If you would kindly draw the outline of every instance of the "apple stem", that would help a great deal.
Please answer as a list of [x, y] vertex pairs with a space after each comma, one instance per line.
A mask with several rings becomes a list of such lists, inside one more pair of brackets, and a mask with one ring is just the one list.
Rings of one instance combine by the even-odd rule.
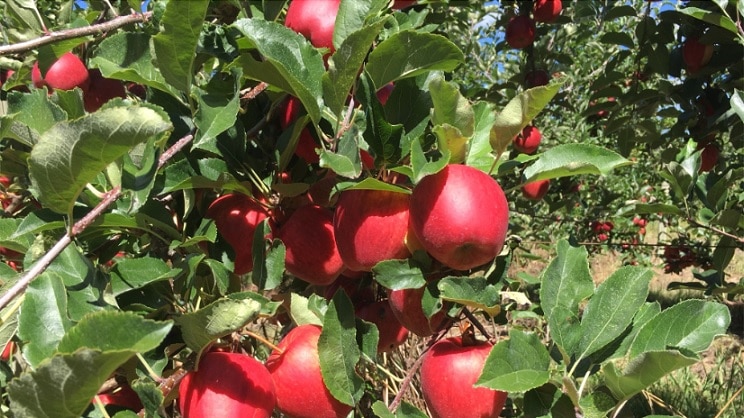
[[243, 333], [257, 340], [271, 348], [271, 349], [277, 351], [279, 354], [283, 354], [283, 350], [271, 342], [269, 341], [264, 337], [251, 331], [247, 330], [243, 330]]
[[481, 334], [489, 340], [493, 338], [484, 326], [473, 314], [467, 307], [464, 307], [462, 312], [469, 321], [478, 329]]

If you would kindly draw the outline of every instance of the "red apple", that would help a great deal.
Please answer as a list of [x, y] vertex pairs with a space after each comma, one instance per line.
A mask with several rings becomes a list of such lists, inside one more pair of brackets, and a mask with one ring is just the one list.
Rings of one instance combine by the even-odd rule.
[[391, 82], [385, 85], [376, 92], [376, 96], [377, 98], [383, 106], [386, 104], [395, 86], [393, 82]]
[[473, 387], [481, 373], [487, 357], [493, 346], [489, 343], [483, 342], [472, 345], [464, 345], [461, 337], [453, 337], [437, 341], [424, 356], [421, 366], [421, 388], [423, 396], [433, 418], [469, 418], [498, 417], [503, 409], [507, 396], [507, 392], [497, 391], [481, 387]]
[[698, 148], [702, 149], [701, 156], [701, 164], [699, 170], [700, 173], [704, 172], [708, 172], [712, 170], [715, 166], [720, 156], [720, 149], [717, 143], [711, 142], [706, 144]]
[[527, 125], [522, 131], [522, 132], [513, 139], [513, 148], [519, 152], [526, 154], [533, 154], [537, 149], [541, 142], [542, 136], [538, 128], [532, 125]]
[[236, 353], [222, 352], [208, 352], [202, 356], [196, 371], [188, 373], [180, 383], [178, 405], [184, 418], [230, 417], [235, 418], [249, 417], [258, 418], [269, 418], [276, 404], [274, 384], [266, 367], [251, 356]]
[[535, 0], [533, 8], [533, 17], [536, 22], [550, 23], [555, 21], [560, 14], [562, 9], [562, 4], [561, 0]]
[[542, 69], [531, 71], [525, 75], [525, 84], [527, 88], [547, 85], [549, 83], [550, 79], [549, 75], [547, 71]]
[[484, 264], [492, 260], [501, 252], [506, 236], [509, 212], [508, 203], [500, 186], [491, 176], [473, 167], [451, 164], [435, 174], [424, 177], [413, 189], [410, 207], [410, 220], [416, 236], [429, 254], [445, 265], [458, 270], [468, 270]]
[[333, 35], [336, 18], [341, 0], [292, 0], [288, 6], [285, 22], [285, 26], [303, 35], [317, 48], [328, 48], [332, 53], [335, 49], [333, 45]]
[[407, 339], [408, 335], [408, 331], [399, 321], [394, 314], [390, 305], [387, 300], [381, 300], [368, 304], [364, 305], [356, 310], [356, 315], [361, 319], [375, 324], [379, 332], [378, 352], [389, 352], [404, 343]]
[[89, 73], [83, 62], [77, 56], [70, 52], [68, 52], [59, 57], [49, 68], [43, 76], [42, 75], [37, 61], [32, 68], [32, 81], [35, 87], [39, 88], [46, 86], [53, 89], [70, 90], [79, 87], [83, 90], [87, 90], [89, 83]]
[[416, 0], [395, 0], [393, 3], [392, 8], [397, 10], [407, 8], [416, 3]]
[[235, 260], [234, 273], [239, 274], [244, 274], [253, 270], [252, 248], [253, 236], [257, 226], [268, 217], [268, 212], [264, 207], [251, 197], [238, 193], [230, 193], [222, 196], [214, 201], [207, 210], [206, 217], [214, 220], [218, 231], [223, 238], [233, 249], [235, 253]]
[[435, 333], [446, 317], [446, 314], [443, 309], [435, 313], [431, 318], [427, 318], [422, 307], [422, 299], [425, 289], [425, 287], [414, 289], [410, 289], [388, 290], [388, 302], [394, 315], [403, 326], [411, 332], [421, 337], [427, 337]]
[[[318, 163], [320, 158], [315, 148], [319, 148], [315, 140], [307, 127], [301, 132], [295, 152], [295, 154], [310, 164]], [[291, 123], [295, 121], [302, 111], [302, 103], [295, 97], [289, 97], [284, 106], [280, 123], [281, 129], [286, 129]]]
[[549, 187], [550, 180], [545, 179], [528, 183], [522, 186], [522, 193], [525, 198], [532, 200], [540, 200], [547, 194]]
[[138, 394], [128, 385], [124, 385], [117, 390], [107, 393], [99, 394], [98, 397], [104, 406], [116, 406], [138, 412], [144, 408]]
[[118, 80], [105, 78], [97, 68], [89, 71], [90, 77], [90, 82], [89, 87], [84, 94], [84, 103], [86, 111], [90, 112], [94, 112], [100, 108], [106, 102], [117, 97], [126, 98], [126, 91], [122, 82]]
[[713, 53], [713, 49], [712, 45], [702, 44], [698, 38], [690, 37], [685, 40], [682, 48], [683, 60], [688, 69], [692, 72], [695, 72], [704, 67], [710, 60]]
[[532, 44], [535, 37], [535, 23], [529, 16], [523, 15], [512, 17], [507, 25], [505, 38], [507, 43], [513, 48], [522, 49]]
[[270, 373], [276, 390], [277, 410], [289, 418], [339, 418], [344, 417], [352, 410], [351, 406], [346, 405], [335, 399], [325, 385], [320, 369], [320, 362], [318, 352], [318, 342], [321, 331], [319, 326], [307, 324], [299, 326], [291, 330], [278, 344], [278, 350], [274, 350], [267, 360], [266, 366]]
[[15, 349], [15, 342], [13, 341], [8, 341], [7, 343], [0, 354], [0, 361], [4, 362], [8, 362], [12, 357], [14, 353]]
[[345, 265], [351, 270], [360, 271], [370, 271], [378, 262], [391, 259], [402, 259], [410, 256], [405, 240], [409, 227], [409, 195], [390, 191], [374, 190], [348, 190], [341, 193], [337, 203], [333, 222], [337, 246]]
[[329, 209], [314, 205], [307, 205], [297, 209], [274, 235], [282, 240], [286, 248], [286, 270], [291, 274], [309, 283], [317, 285], [326, 285], [332, 283], [346, 268], [336, 245], [333, 223], [333, 212]]

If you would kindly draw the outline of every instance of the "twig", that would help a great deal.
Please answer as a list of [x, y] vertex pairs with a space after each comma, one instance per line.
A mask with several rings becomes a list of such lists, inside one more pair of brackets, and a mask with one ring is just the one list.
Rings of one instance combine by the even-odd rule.
[[27, 52], [43, 46], [64, 40], [98, 34], [111, 31], [133, 23], [141, 23], [147, 21], [151, 16], [153, 12], [147, 12], [142, 14], [135, 14], [124, 16], [120, 16], [106, 22], [85, 27], [68, 29], [54, 32], [49, 32], [42, 37], [10, 45], [0, 46], [0, 56]]
[[734, 240], [740, 244], [744, 244], [744, 238], [742, 238], [712, 226], [703, 224], [692, 218], [688, 218], [687, 221], [693, 225], [702, 228], [707, 229], [721, 235], [725, 236]]
[[183, 149], [193, 138], [193, 134], [189, 134], [181, 138], [162, 154], [159, 159], [158, 164], [158, 169], [161, 169], [175, 154]]
[[264, 82], [261, 82], [255, 86], [251, 88], [247, 88], [240, 91], [241, 99], [252, 100], [256, 97], [262, 92], [268, 88], [268, 84]]
[[492, 336], [490, 334], [486, 329], [467, 307], [464, 307], [462, 311], [468, 319], [481, 333], [486, 339], [491, 340]]

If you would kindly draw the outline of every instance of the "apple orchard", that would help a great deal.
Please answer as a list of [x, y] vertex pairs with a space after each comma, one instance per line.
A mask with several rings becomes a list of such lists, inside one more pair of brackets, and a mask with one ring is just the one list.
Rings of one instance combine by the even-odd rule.
[[[653, 384], [673, 372], [696, 364], [717, 336], [730, 332], [731, 308], [742, 305], [743, 273], [730, 267], [744, 245], [743, 135], [744, 1], [689, 2], [536, 0], [494, 2], [355, 0], [225, 1], [7, 1], [2, 6], [0, 178], [4, 216], [0, 221], [0, 323], [2, 416], [20, 417], [417, 417], [658, 416], [673, 410], [639, 409]], [[660, 270], [670, 274], [693, 270], [693, 279], [669, 287], [701, 290], [700, 297], [665, 306], [649, 298], [650, 284]], [[623, 264], [599, 283], [589, 266], [593, 256], [614, 253]], [[548, 255], [538, 277], [519, 270], [539, 243]], [[741, 403], [716, 406], [720, 413], [734, 413]]]

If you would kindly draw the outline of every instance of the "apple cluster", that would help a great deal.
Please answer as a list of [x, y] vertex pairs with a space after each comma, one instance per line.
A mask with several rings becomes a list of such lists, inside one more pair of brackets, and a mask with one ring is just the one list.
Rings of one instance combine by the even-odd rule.
[[508, 45], [516, 49], [523, 49], [529, 47], [534, 43], [536, 32], [536, 26], [535, 22], [546, 23], [552, 23], [557, 19], [562, 10], [562, 4], [561, 0], [535, 0], [531, 11], [532, 15], [525, 13], [511, 18], [506, 26], [505, 39]]

